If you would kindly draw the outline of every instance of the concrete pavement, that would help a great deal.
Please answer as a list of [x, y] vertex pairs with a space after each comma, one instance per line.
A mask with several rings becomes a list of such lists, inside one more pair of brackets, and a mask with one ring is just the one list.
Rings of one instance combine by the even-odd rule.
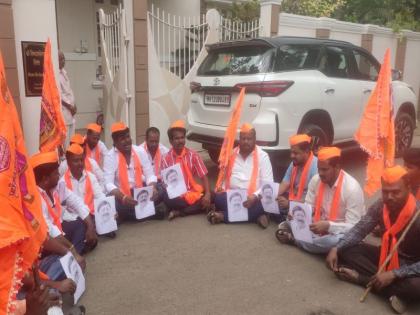
[[[113, 240], [102, 239], [97, 249], [87, 257], [87, 290], [81, 301], [87, 308], [87, 313], [96, 315], [175, 314], [237, 314], [344, 315], [361, 314], [366, 315], [393, 314], [386, 301], [372, 294], [365, 303], [359, 303], [359, 297], [364, 292], [362, 288], [338, 280], [326, 268], [322, 257], [309, 255], [294, 247], [279, 244], [274, 236], [276, 227], [273, 222], [267, 230], [262, 230], [254, 224], [243, 224], [210, 226], [203, 215], [177, 219], [172, 222], [162, 221], [153, 221], [141, 223], [126, 223], [120, 227], [117, 238]], [[345, 159], [345, 168], [361, 182], [364, 177], [364, 165], [363, 154], [353, 153]], [[216, 167], [208, 161], [211, 176], [215, 177]], [[417, 129], [414, 145], [420, 145], [420, 133]]]

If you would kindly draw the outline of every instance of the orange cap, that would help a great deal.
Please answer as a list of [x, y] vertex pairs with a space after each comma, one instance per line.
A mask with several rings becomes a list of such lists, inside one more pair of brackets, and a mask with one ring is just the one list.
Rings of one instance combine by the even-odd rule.
[[102, 127], [99, 125], [95, 123], [91, 123], [86, 126], [87, 130], [89, 130], [93, 131], [97, 133], [101, 133]]
[[310, 143], [311, 141], [311, 137], [305, 134], [297, 134], [290, 137], [289, 138], [289, 142], [290, 146], [293, 146], [302, 143]]
[[254, 129], [253, 125], [249, 123], [244, 123], [241, 127], [240, 132], [243, 133], [247, 133]]
[[83, 145], [85, 140], [84, 136], [83, 136], [80, 134], [77, 133], [73, 135], [70, 140], [70, 143], [74, 143], [79, 145]]
[[396, 165], [396, 166], [385, 168], [385, 169], [382, 175], [382, 179], [385, 183], [392, 184], [393, 184], [399, 181], [402, 177], [408, 173], [406, 169], [400, 165]]
[[34, 155], [30, 158], [30, 163], [33, 169], [41, 165], [46, 164], [54, 163], [58, 163], [58, 155], [56, 151], [51, 151], [49, 152], [44, 152], [38, 153]]
[[341, 151], [339, 148], [335, 147], [322, 147], [318, 152], [318, 160], [321, 161], [325, 161], [332, 158], [341, 156]]
[[83, 148], [79, 145], [75, 143], [71, 144], [67, 149], [66, 152], [69, 152], [76, 155], [82, 155], [84, 151], [83, 152]]
[[111, 129], [111, 133], [113, 133], [126, 130], [127, 129], [129, 128], [122, 122], [116, 122], [112, 124]]
[[170, 129], [177, 128], [185, 129], [185, 122], [182, 120], [178, 120], [174, 122], [173, 122], [171, 126], [170, 125]]

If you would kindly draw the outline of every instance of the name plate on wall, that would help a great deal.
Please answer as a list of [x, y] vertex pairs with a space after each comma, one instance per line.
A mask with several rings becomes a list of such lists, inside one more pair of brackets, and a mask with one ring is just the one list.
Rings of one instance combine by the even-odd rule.
[[22, 47], [23, 67], [25, 86], [25, 93], [26, 97], [37, 97], [42, 95], [43, 75], [43, 71], [44, 53], [46, 42], [25, 42], [21, 42]]

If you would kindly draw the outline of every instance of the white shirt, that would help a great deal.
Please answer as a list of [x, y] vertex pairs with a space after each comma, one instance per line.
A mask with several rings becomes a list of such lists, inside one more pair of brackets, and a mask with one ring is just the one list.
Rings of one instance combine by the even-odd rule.
[[[138, 146], [142, 148], [143, 148], [146, 153], [150, 163], [151, 163], [152, 167], [153, 167], [154, 175], [158, 177], [161, 174], [156, 174], [155, 169], [155, 165], [154, 160], [149, 151], [146, 150], [146, 142], [143, 142], [143, 143]], [[163, 144], [159, 144], [159, 147], [161, 155], [161, 161], [169, 151], [169, 149], [165, 146]]]
[[[73, 106], [75, 105], [75, 100], [73, 91], [71, 88], [70, 81], [67, 75], [66, 69], [62, 68], [64, 69], [60, 69], [59, 74], [60, 90], [61, 100]], [[66, 125], [70, 125], [74, 123], [76, 121], [71, 113], [66, 107], [62, 106], [62, 111], [63, 115]]]
[[[66, 187], [65, 183], [59, 182], [56, 188], [52, 193], [53, 195], [58, 194], [58, 198], [61, 202], [62, 208], [61, 223], [66, 216], [76, 219], [79, 217], [83, 220], [90, 214], [89, 209], [84, 203], [84, 201]], [[42, 207], [43, 215], [47, 224], [49, 235], [53, 238], [61, 235], [61, 231], [54, 223], [54, 221], [49, 212], [46, 202], [48, 202], [54, 211], [55, 209], [55, 205], [48, 196], [46, 192], [38, 186], [39, 191], [41, 195], [41, 203]], [[65, 220], [68, 221], [73, 221], [71, 220]]]
[[[345, 233], [353, 227], [361, 218], [365, 214], [364, 195], [361, 187], [357, 180], [343, 170], [344, 175], [340, 197], [338, 216], [336, 221], [329, 221], [330, 225], [329, 230], [329, 234], [336, 234]], [[321, 207], [321, 220], [328, 220], [332, 201], [338, 184], [338, 178], [334, 185], [331, 187], [327, 184], [325, 185], [324, 194]], [[321, 181], [319, 176], [317, 173], [311, 180], [308, 187], [308, 192], [306, 196], [305, 202], [312, 205], [314, 207], [315, 206], [319, 185]]]
[[[96, 151], [99, 150], [100, 154], [100, 158], [103, 164], [103, 162], [105, 157], [108, 152], [108, 149], [104, 143], [100, 139], [99, 141], [93, 150], [91, 150], [91, 157], [93, 160], [96, 155]], [[88, 145], [87, 143], [86, 145]], [[96, 160], [95, 161], [96, 163]]]
[[[95, 176], [102, 190], [103, 191], [104, 191], [105, 179], [104, 173], [97, 163], [93, 158], [89, 158], [92, 168], [92, 172]], [[67, 160], [63, 160], [60, 164], [59, 167], [59, 171], [60, 177], [63, 177], [68, 168]]]
[[[253, 163], [253, 152], [247, 156], [245, 161], [242, 156], [238, 151], [232, 170], [230, 181], [230, 189], [248, 189], [251, 177], [252, 177]], [[257, 154], [258, 154], [259, 170], [257, 178], [257, 188], [261, 186], [261, 183], [266, 181], [273, 182], [273, 175], [272, 166], [268, 154], [264, 151], [258, 146], [256, 146]]]
[[[119, 159], [119, 151], [114, 147], [109, 150], [104, 160], [104, 168], [105, 184], [106, 192], [108, 193], [120, 186], [118, 173]], [[153, 182], [157, 182], [157, 178], [154, 174], [154, 171], [145, 151], [142, 147], [132, 145], [132, 149], [139, 158], [142, 168], [142, 180], [148, 185]], [[135, 186], [135, 180], [134, 163], [133, 159], [130, 159], [130, 164], [127, 168], [128, 172], [128, 181], [131, 189]]]
[[[70, 179], [72, 186], [72, 192], [77, 195], [80, 199], [84, 201], [85, 196], [86, 192], [86, 176], [88, 175], [92, 185], [93, 199], [97, 199], [105, 197], [105, 195], [95, 176], [91, 172], [83, 171], [82, 177], [78, 180], [70, 173]], [[64, 221], [73, 221], [77, 219], [77, 215], [76, 217], [72, 212], [66, 211], [63, 218]], [[59, 183], [66, 185], [65, 176], [60, 179]], [[63, 205], [63, 210], [65, 207]]]

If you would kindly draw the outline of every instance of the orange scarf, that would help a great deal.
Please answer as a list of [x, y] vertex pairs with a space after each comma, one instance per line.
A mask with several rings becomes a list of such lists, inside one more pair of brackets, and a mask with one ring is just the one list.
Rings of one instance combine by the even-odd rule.
[[92, 163], [90, 161], [89, 157], [86, 156], [85, 159], [85, 170], [91, 172], [92, 172]]
[[[386, 230], [382, 238], [381, 251], [380, 256], [379, 265], [381, 267], [389, 253], [390, 253], [397, 242], [397, 238], [396, 235], [403, 231], [406, 226], [409, 222], [415, 212], [416, 206], [416, 199], [411, 193], [405, 205], [401, 211], [395, 223], [391, 226], [389, 211], [385, 204], [383, 210], [383, 219]], [[384, 270], [389, 271], [399, 268], [399, 262], [398, 253], [399, 252], [395, 251], [388, 265]]]
[[[127, 162], [124, 156], [121, 152], [118, 152], [118, 159], [119, 157], [118, 168], [120, 185], [120, 189], [124, 194], [128, 196], [132, 196], [131, 194], [128, 176]], [[142, 167], [139, 158], [135, 152], [131, 149], [131, 158], [134, 164], [135, 182], [135, 188], [140, 188], [143, 186], [142, 177]]]
[[[252, 151], [253, 157], [253, 167], [249, 185], [248, 188], [248, 195], [251, 195], [256, 191], [257, 187], [257, 179], [259, 171], [259, 162], [257, 148], [254, 148], [253, 153]], [[229, 163], [227, 172], [226, 177], [226, 190], [230, 189], [230, 180], [232, 173], [232, 172], [236, 158], [239, 152], [239, 147], [237, 147], [234, 151], [233, 155], [232, 155]]]
[[53, 220], [54, 224], [58, 227], [61, 232], [63, 232], [61, 223], [61, 219], [62, 211], [60, 201], [58, 195], [56, 191], [53, 193], [53, 197], [55, 206], [55, 210], [51, 207], [50, 203], [50, 199], [46, 193], [42, 192], [41, 194], [47, 206], [48, 210], [49, 213]]
[[[329, 218], [330, 221], [335, 221], [337, 218], [339, 210], [339, 206], [342, 187], [343, 180], [344, 176], [344, 172], [342, 171], [341, 170], [338, 178], [338, 182], [333, 198], [330, 209]], [[314, 213], [314, 222], [318, 222], [321, 218], [321, 208], [324, 195], [325, 185], [321, 180], [318, 189], [315, 208]]]
[[[90, 145], [86, 144], [86, 161], [89, 158], [94, 158], [99, 165], [101, 165], [101, 161], [99, 145], [98, 145], [94, 148], [95, 152], [95, 156], [93, 157], [92, 156], [92, 151], [89, 146]], [[90, 165], [90, 162], [89, 163]]]
[[[94, 214], [94, 202], [92, 184], [89, 176], [87, 172], [86, 173], [85, 193], [84, 200], [85, 204], [88, 206], [92, 215]], [[65, 180], [67, 188], [73, 191], [73, 188], [70, 176], [70, 172], [68, 169], [65, 174]]]
[[309, 157], [307, 161], [306, 162], [301, 174], [297, 193], [295, 196], [294, 186], [297, 174], [298, 168], [298, 166], [293, 166], [290, 184], [289, 195], [289, 199], [292, 200], [301, 201], [302, 199], [303, 192], [306, 185], [307, 178], [309, 170], [311, 166], [313, 158], [313, 153], [311, 152]]
[[[160, 147], [158, 146], [157, 150], [153, 159], [154, 163], [155, 170], [155, 174], [159, 180], [161, 176], [160, 175], [161, 157]], [[148, 149], [146, 142], [144, 146], [145, 147], [145, 151], [150, 154], [149, 150]]]
[[186, 149], [184, 148], [181, 153], [181, 154], [176, 156], [176, 163], [180, 163], [181, 168], [187, 185], [189, 183], [192, 189], [193, 190], [189, 191], [182, 196], [186, 202], [190, 205], [194, 204], [196, 202], [201, 198], [203, 191], [204, 191], [202, 186], [195, 181], [190, 169], [189, 168], [184, 158], [186, 153]]

